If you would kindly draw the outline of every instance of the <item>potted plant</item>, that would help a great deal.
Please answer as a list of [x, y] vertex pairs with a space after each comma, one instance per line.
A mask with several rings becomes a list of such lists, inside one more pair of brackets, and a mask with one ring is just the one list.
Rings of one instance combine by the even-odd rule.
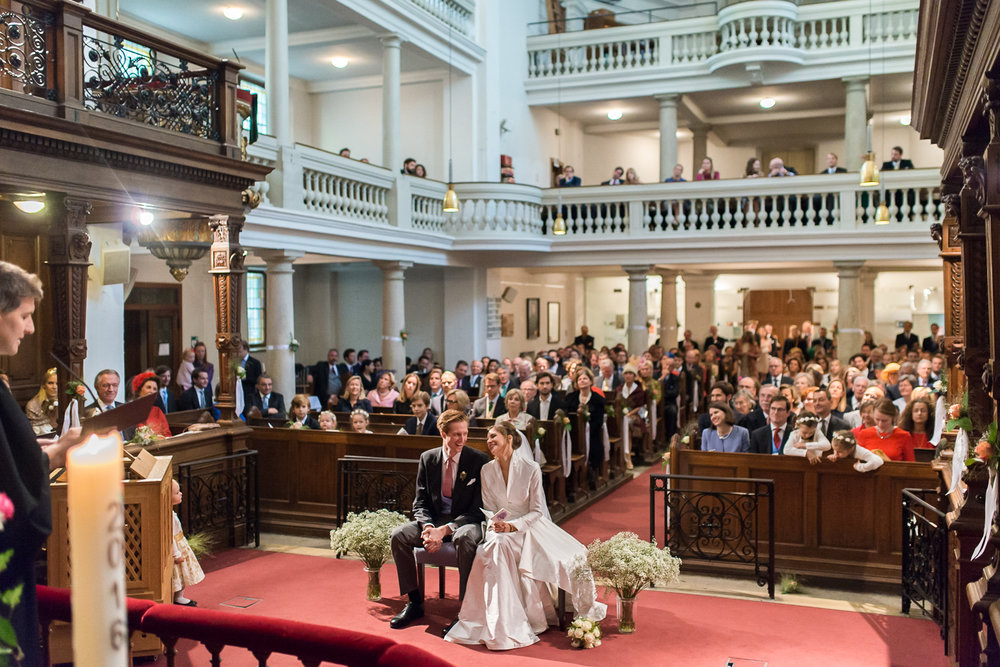
[[365, 563], [365, 570], [368, 574], [367, 599], [373, 601], [382, 598], [379, 577], [380, 568], [391, 556], [390, 540], [393, 529], [406, 523], [409, 519], [397, 512], [381, 509], [376, 511], [365, 511], [358, 513], [349, 513], [344, 523], [338, 528], [330, 531], [331, 548], [338, 557], [348, 553], [356, 554]]

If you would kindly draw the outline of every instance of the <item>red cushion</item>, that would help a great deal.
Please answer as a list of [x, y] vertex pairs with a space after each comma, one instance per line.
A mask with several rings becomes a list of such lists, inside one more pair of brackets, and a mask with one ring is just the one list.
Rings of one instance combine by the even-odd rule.
[[377, 664], [377, 667], [454, 667], [451, 663], [423, 649], [409, 645], [397, 644], [383, 653]]
[[[36, 588], [40, 618], [70, 622], [72, 618], [71, 597], [71, 589], [57, 588], [38, 584]], [[143, 615], [152, 607], [159, 603], [151, 601], [126, 597], [126, 610], [129, 629], [138, 629]]]
[[224, 644], [258, 650], [262, 649], [350, 665], [367, 666], [377, 663], [381, 655], [396, 644], [392, 640], [377, 636], [336, 628], [281, 619], [222, 611], [208, 610], [165, 604], [152, 607], [142, 619], [141, 627], [143, 631], [165, 637], [184, 637], [203, 642]]

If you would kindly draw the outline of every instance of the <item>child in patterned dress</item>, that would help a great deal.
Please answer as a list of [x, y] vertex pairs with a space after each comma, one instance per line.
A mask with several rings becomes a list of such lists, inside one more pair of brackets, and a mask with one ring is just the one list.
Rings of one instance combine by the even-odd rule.
[[[173, 550], [174, 564], [172, 580], [173, 600], [174, 604], [190, 606], [197, 606], [196, 601], [186, 598], [183, 594], [185, 587], [199, 583], [204, 579], [204, 573], [184, 535], [178, 515], [175, 510], [172, 517], [173, 527]], [[182, 501], [182, 493], [178, 483], [175, 479], [172, 483], [172, 503], [176, 508]]]

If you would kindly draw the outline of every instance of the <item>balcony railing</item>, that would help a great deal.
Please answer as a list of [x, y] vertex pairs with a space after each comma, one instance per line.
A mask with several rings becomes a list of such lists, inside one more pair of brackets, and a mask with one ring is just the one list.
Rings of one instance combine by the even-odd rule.
[[[945, 217], [939, 194], [940, 175], [936, 168], [882, 172], [882, 188], [860, 188], [856, 174], [801, 176], [777, 179], [735, 179], [718, 181], [544, 189], [529, 185], [496, 183], [458, 183], [454, 186], [462, 202], [459, 213], [444, 213], [441, 208], [447, 185], [438, 181], [413, 177], [304, 146], [287, 147], [284, 154], [266, 137], [249, 149], [249, 158], [257, 163], [282, 166], [289, 174], [276, 169], [269, 178], [282, 183], [280, 198], [271, 183], [256, 184], [264, 203], [250, 218], [250, 222], [277, 208], [285, 209], [281, 223], [287, 225], [287, 213], [299, 211], [321, 227], [325, 219], [339, 226], [335, 234], [352, 225], [362, 237], [394, 238], [384, 233], [396, 228], [421, 233], [434, 247], [447, 247], [449, 241], [495, 241], [505, 239], [559, 247], [560, 242], [635, 237], [648, 239], [715, 237], [746, 238], [748, 234], [787, 233], [799, 235], [816, 232], [863, 233], [874, 228], [924, 230]], [[560, 211], [568, 229], [565, 236], [553, 236], [551, 226]], [[890, 215], [885, 227], [877, 226], [877, 207], [885, 200]]]
[[19, 94], [23, 96], [17, 103], [2, 105], [69, 120], [103, 130], [135, 135], [138, 124], [165, 131], [182, 140], [151, 136], [151, 141], [160, 141], [199, 151], [219, 153], [218, 143], [224, 145], [223, 153], [233, 158], [240, 157], [235, 97], [239, 65], [207, 56], [93, 13], [81, 4], [48, 0], [26, 0], [4, 5], [10, 8], [0, 9], [0, 94]]
[[869, 14], [868, 5], [849, 0], [801, 6], [787, 0], [761, 0], [733, 4], [713, 16], [562, 34], [528, 37], [528, 80], [541, 80], [564, 76], [612, 72], [638, 71], [705, 63], [710, 71], [750, 60], [775, 60], [801, 63], [812, 54], [828, 53], [841, 57], [854, 57], [861, 52], [867, 58], [867, 47], [898, 44], [916, 44], [918, 10], [915, 1], [889, 0], [879, 3]]
[[474, 2], [470, 0], [409, 0], [412, 4], [417, 6], [466, 37], [473, 38], [474, 18]]

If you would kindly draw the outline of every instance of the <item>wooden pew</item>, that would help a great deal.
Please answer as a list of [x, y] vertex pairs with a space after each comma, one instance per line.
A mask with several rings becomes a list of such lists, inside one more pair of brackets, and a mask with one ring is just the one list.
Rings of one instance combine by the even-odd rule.
[[[249, 445], [259, 452], [261, 531], [320, 537], [327, 535], [336, 524], [338, 494], [337, 461], [347, 455], [405, 459], [417, 459], [425, 451], [442, 445], [439, 437], [384, 434], [362, 434], [339, 431], [335, 432], [254, 426]], [[466, 445], [487, 452], [485, 440], [469, 439]]]
[[[861, 474], [854, 470], [851, 461], [811, 465], [801, 457], [705, 452], [671, 447], [671, 474], [712, 477], [773, 479], [775, 486], [775, 554], [777, 571], [846, 579], [898, 583], [900, 578], [902, 529], [901, 502], [903, 488], [935, 488], [938, 483], [937, 473], [929, 463], [888, 462], [876, 471]], [[762, 531], [767, 532], [767, 500], [761, 506]], [[698, 562], [712, 569], [712, 562]]]

